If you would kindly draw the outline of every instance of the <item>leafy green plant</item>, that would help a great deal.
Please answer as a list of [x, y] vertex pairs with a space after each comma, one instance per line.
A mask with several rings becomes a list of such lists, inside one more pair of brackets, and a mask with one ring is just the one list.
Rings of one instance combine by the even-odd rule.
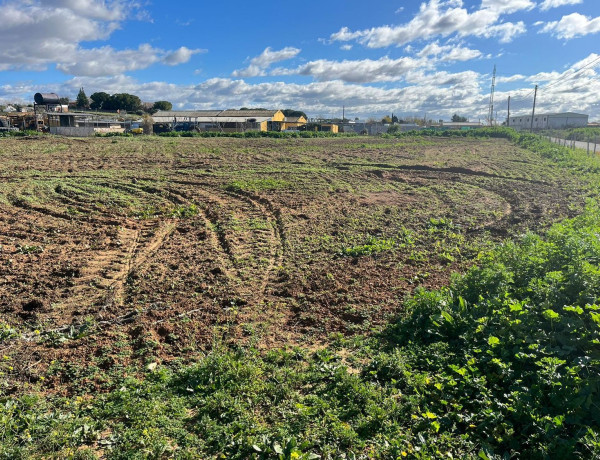
[[381, 252], [391, 250], [396, 247], [396, 240], [391, 238], [388, 239], [384, 238], [380, 238], [373, 236], [369, 236], [365, 244], [346, 248], [341, 251], [340, 255], [354, 257], [367, 256]]

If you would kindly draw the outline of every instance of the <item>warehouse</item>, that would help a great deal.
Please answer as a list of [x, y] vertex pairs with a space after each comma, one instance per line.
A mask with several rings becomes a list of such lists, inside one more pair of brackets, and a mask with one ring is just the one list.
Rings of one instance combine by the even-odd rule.
[[259, 131], [280, 131], [285, 121], [285, 115], [279, 110], [218, 110], [210, 111], [159, 111], [153, 115], [155, 133], [173, 130], [178, 131], [209, 131], [232, 132]]
[[541, 130], [550, 129], [560, 129], [582, 127], [587, 127], [589, 115], [570, 112], [563, 113], [535, 114], [533, 117], [533, 124], [531, 114], [520, 116], [511, 116], [508, 121], [508, 126], [518, 130], [527, 129]]

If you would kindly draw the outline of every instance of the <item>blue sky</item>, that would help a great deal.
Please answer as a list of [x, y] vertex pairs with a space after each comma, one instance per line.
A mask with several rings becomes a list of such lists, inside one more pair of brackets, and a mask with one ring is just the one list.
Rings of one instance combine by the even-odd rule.
[[32, 102], [34, 93], [51, 91], [74, 99], [81, 86], [89, 96], [96, 91], [133, 93], [146, 101], [169, 100], [179, 109], [237, 108], [247, 106], [302, 109], [312, 116], [340, 116], [344, 105], [347, 117], [378, 117], [393, 112], [402, 116], [424, 116], [435, 119], [447, 119], [454, 113], [481, 120], [487, 116], [493, 66], [497, 67], [495, 107], [501, 120], [506, 116], [507, 100], [511, 95], [511, 113], [531, 111], [534, 85], [539, 85], [538, 102], [540, 111], [576, 111], [590, 114], [592, 119], [600, 120], [600, 0], [443, 0], [372, 2], [350, 0], [261, 3], [243, 1], [217, 2], [194, 1], [50, 0], [0, 0], [0, 103]]

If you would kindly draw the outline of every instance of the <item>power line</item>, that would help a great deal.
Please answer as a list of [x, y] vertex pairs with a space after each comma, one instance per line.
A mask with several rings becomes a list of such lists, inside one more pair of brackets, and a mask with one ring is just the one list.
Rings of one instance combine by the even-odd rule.
[[597, 62], [600, 61], [600, 56], [584, 66], [570, 74], [562, 74], [564, 75], [553, 82], [552, 82], [543, 87], [542, 89], [547, 89], [557, 84], [566, 79], [569, 79], [573, 77], [583, 70], [591, 66]]

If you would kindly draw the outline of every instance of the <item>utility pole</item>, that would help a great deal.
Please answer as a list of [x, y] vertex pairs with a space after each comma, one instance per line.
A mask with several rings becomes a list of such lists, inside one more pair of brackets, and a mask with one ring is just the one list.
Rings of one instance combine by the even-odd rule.
[[507, 127], [511, 126], [510, 125], [510, 95], [508, 98], [508, 106], [507, 123]]
[[536, 101], [537, 95], [538, 85], [536, 85], [535, 88], [533, 104], [533, 108], [531, 122], [531, 127], [530, 131], [533, 132], [533, 126], [535, 111]]
[[343, 105], [343, 111], [342, 122], [346, 121], [345, 120], [345, 105]]
[[488, 120], [490, 126], [494, 125], [493, 124], [494, 108], [494, 95], [495, 91], [496, 69], [496, 65], [494, 65], [493, 75], [491, 88], [490, 99], [489, 107]]

